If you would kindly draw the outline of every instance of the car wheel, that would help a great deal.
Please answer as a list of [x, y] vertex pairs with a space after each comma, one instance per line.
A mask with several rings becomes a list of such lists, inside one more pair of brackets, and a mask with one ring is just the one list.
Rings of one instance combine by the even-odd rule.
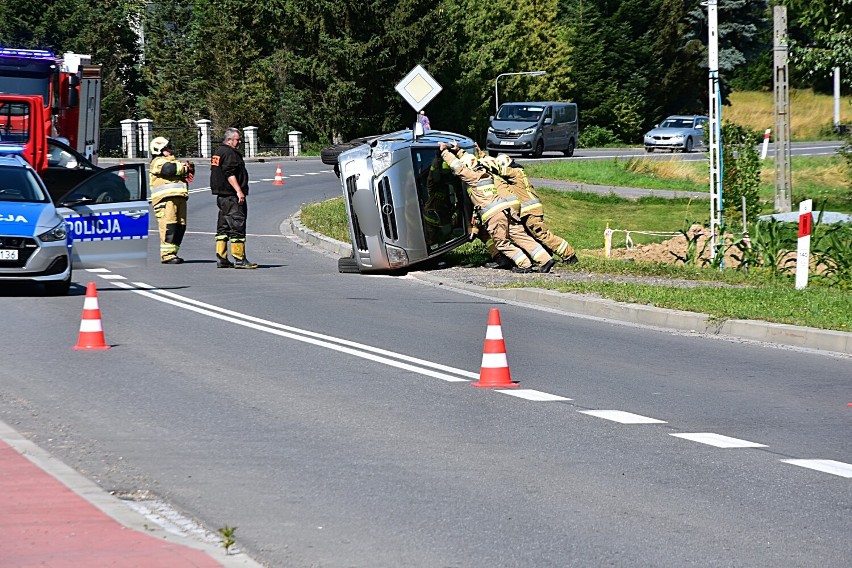
[[338, 269], [339, 273], [360, 273], [356, 260], [352, 257], [342, 257], [338, 259]]
[[54, 281], [44, 282], [45, 293], [51, 296], [64, 296], [68, 294], [71, 284], [71, 277], [70, 273], [67, 279], [60, 281]]
[[694, 143], [692, 138], [688, 136], [684, 149], [684, 153], [689, 153], [693, 151]]
[[568, 157], [572, 157], [574, 154], [575, 148], [575, 144], [573, 139], [570, 139], [568, 143], [568, 147], [564, 150], [563, 151], [564, 156]]
[[542, 156], [544, 149], [544, 143], [542, 139], [539, 139], [532, 154], [533, 158], [539, 158]]
[[488, 150], [488, 155], [491, 157], [495, 157], [499, 154], [497, 152], [490, 150]]

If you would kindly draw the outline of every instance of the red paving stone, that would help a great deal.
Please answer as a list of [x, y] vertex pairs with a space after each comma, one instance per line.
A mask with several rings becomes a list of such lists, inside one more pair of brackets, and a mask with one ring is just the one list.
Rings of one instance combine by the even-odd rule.
[[171, 542], [167, 542], [124, 526], [78, 495], [4, 442], [0, 441], [0, 532], [3, 541], [0, 545], [0, 568], [44, 567], [53, 568], [97, 568], [101, 567], [122, 568], [221, 568], [221, 564], [202, 551]]

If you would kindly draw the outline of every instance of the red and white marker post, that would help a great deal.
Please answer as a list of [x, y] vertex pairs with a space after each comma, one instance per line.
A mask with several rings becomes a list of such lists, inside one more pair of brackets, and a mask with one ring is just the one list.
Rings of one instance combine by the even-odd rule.
[[761, 156], [761, 160], [764, 160], [766, 158], [768, 151], [768, 146], [770, 138], [771, 129], [766, 129], [765, 132], [764, 139], [762, 147]]
[[799, 225], [797, 247], [796, 272], [795, 289], [804, 289], [807, 285], [808, 280], [810, 249], [810, 245], [812, 225], [812, 199], [808, 199], [800, 203], [799, 212]]

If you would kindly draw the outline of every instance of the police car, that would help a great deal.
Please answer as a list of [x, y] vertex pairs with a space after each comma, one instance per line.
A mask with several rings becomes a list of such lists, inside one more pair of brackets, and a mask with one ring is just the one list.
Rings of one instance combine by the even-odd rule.
[[[54, 204], [44, 184], [33, 168], [22, 158], [23, 147], [0, 144], [0, 285], [11, 282], [40, 282], [48, 294], [63, 295], [69, 291], [72, 280], [72, 268], [125, 267], [145, 264], [147, 257], [148, 212], [147, 183], [144, 164], [121, 165], [101, 170], [66, 193]], [[93, 199], [92, 188], [114, 183], [119, 180], [127, 190], [125, 201], [100, 203]]]

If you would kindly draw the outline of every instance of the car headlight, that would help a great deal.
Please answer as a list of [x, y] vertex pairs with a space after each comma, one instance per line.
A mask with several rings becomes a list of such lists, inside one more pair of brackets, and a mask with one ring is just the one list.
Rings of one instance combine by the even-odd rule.
[[374, 148], [372, 154], [372, 164], [374, 175], [378, 177], [383, 172], [389, 168], [392, 164], [393, 154], [387, 145], [379, 141]]
[[396, 247], [390, 245], [386, 245], [386, 249], [389, 266], [394, 269], [406, 266], [409, 262], [408, 256], [404, 249]]
[[42, 242], [52, 242], [63, 241], [67, 239], [66, 221], [63, 221], [51, 229], [37, 236]]
[[676, 140], [682, 140], [684, 139], [684, 135], [682, 134], [674, 134], [672, 138]]
[[530, 127], [532, 128], [528, 128], [522, 131], [522, 134], [525, 135], [533, 134], [535, 133], [537, 128], [535, 127]]

